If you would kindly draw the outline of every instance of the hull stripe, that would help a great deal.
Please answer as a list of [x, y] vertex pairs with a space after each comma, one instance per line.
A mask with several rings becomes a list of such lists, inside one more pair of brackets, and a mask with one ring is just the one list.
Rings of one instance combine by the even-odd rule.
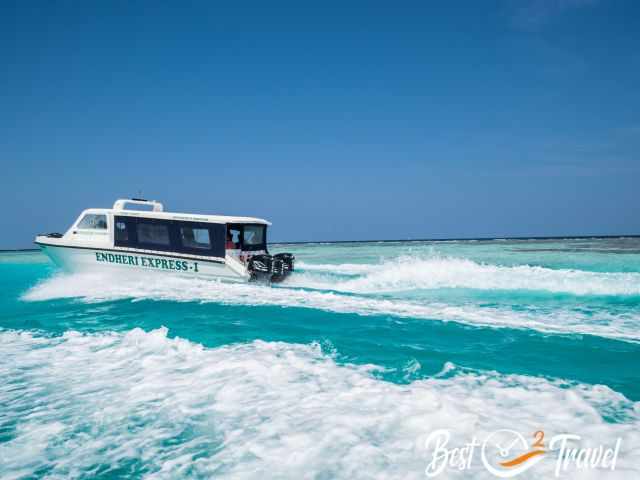
[[95, 251], [102, 251], [120, 253], [140, 254], [163, 257], [173, 258], [177, 258], [194, 261], [215, 263], [220, 264], [226, 264], [225, 259], [218, 259], [194, 257], [190, 257], [178, 255], [173, 255], [165, 253], [157, 253], [149, 251], [145, 251], [121, 249], [115, 249], [95, 247], [85, 247], [65, 245], [59, 245], [40, 242], [33, 242], [38, 245], [43, 246], [61, 248], [81, 249]]

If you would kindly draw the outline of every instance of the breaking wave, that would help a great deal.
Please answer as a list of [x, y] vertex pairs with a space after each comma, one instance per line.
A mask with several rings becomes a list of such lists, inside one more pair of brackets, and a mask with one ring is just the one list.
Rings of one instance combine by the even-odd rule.
[[[4, 474], [10, 478], [44, 475], [57, 479], [107, 475], [155, 478], [201, 477], [250, 478], [424, 478], [427, 456], [424, 440], [433, 429], [444, 428], [452, 430], [452, 443], [463, 445], [475, 435], [482, 439], [496, 429], [509, 428], [528, 434], [543, 428], [548, 436], [569, 432], [583, 436], [585, 442], [611, 445], [622, 438], [616, 478], [640, 477], [640, 406], [607, 387], [499, 373], [459, 371], [454, 365], [446, 364], [442, 375], [399, 386], [372, 376], [377, 366], [341, 364], [317, 346], [260, 341], [211, 349], [185, 340], [168, 338], [164, 328], [146, 332], [137, 328], [125, 333], [80, 334], [71, 330], [60, 337], [46, 338], [28, 332], [0, 331], [0, 376], [12, 382], [0, 385], [3, 428], [6, 440], [0, 446]], [[553, 477], [554, 461], [540, 463], [535, 470], [536, 478]], [[469, 474], [475, 478], [494, 478], [475, 461]]]

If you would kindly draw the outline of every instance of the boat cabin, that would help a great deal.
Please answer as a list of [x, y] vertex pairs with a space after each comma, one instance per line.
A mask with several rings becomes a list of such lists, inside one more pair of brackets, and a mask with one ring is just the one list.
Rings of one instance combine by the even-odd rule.
[[70, 271], [93, 270], [108, 266], [162, 270], [219, 278], [231, 281], [255, 281], [278, 282], [284, 280], [294, 269], [294, 256], [289, 253], [269, 254], [267, 250], [267, 227], [272, 224], [260, 218], [230, 216], [190, 214], [165, 212], [161, 202], [139, 199], [118, 199], [111, 209], [85, 209], [65, 234], [54, 233], [36, 236], [35, 242], [56, 264]]
[[[129, 250], [136, 250], [166, 252], [196, 256], [224, 258], [228, 254], [240, 257], [267, 253], [267, 226], [271, 224], [261, 218], [187, 214], [165, 212], [160, 202], [141, 199], [120, 199], [115, 202], [112, 209], [88, 209], [83, 212], [64, 236], [78, 243], [108, 243], [114, 247], [123, 247]], [[130, 208], [131, 204], [139, 209]], [[139, 210], [144, 206], [148, 210]]]

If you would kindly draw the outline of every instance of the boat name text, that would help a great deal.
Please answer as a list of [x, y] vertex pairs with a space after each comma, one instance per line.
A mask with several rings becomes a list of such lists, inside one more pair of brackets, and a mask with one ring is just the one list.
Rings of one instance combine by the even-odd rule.
[[189, 271], [198, 272], [198, 262], [192, 262], [169, 259], [162, 259], [144, 256], [132, 255], [115, 254], [99, 252], [95, 252], [97, 262], [103, 262], [119, 264], [154, 268], [167, 270], [184, 271]]

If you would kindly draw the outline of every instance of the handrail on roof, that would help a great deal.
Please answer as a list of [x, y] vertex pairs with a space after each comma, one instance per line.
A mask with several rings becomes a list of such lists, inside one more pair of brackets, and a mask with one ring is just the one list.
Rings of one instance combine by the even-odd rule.
[[117, 199], [113, 206], [113, 210], [126, 210], [125, 206], [128, 204], [144, 205], [153, 206], [153, 212], [162, 212], [164, 211], [162, 203], [155, 200], [150, 200], [135, 198], [130, 199]]

